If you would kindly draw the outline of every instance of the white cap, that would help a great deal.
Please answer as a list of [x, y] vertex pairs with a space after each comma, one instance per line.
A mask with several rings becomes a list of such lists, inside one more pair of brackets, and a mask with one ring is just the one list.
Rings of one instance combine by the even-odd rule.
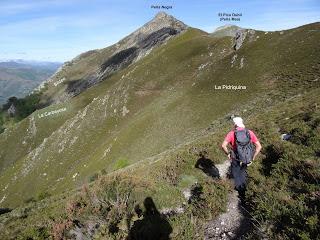
[[234, 123], [237, 127], [245, 128], [245, 125], [243, 123], [243, 119], [240, 117], [235, 117], [232, 119]]

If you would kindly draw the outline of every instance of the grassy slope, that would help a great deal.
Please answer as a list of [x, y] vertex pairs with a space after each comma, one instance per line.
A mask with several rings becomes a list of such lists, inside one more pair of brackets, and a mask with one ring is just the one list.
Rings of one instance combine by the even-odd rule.
[[[13, 206], [22, 202], [17, 199], [26, 199], [45, 191], [60, 192], [81, 184], [87, 177], [103, 168], [110, 172], [116, 167], [118, 161], [125, 159], [129, 163], [133, 163], [186, 141], [213, 121], [235, 108], [235, 101], [246, 102], [254, 97], [256, 91], [263, 89], [269, 90], [273, 89], [283, 95], [283, 90], [294, 92], [298, 90], [289, 85], [301, 79], [300, 75], [306, 78], [298, 82], [301, 88], [306, 88], [310, 83], [315, 88], [318, 82], [311, 82], [319, 75], [318, 59], [308, 57], [320, 50], [316, 48], [317, 33], [309, 31], [318, 25], [311, 25], [286, 32], [282, 35], [278, 33], [258, 33], [259, 39], [243, 46], [237, 53], [236, 67], [230, 68], [233, 54], [220, 54], [224, 48], [230, 48], [230, 38], [219, 39], [211, 38], [195, 30], [191, 30], [154, 51], [146, 58], [129, 68], [114, 76], [109, 80], [71, 100], [68, 109], [74, 110], [55, 117], [50, 125], [40, 119], [36, 119], [37, 135], [31, 140], [33, 148], [40, 144], [44, 136], [48, 138], [46, 147], [41, 150], [35, 159], [35, 168], [27, 175], [11, 182], [5, 193], [7, 199], [3, 206]], [[1, 155], [7, 165], [15, 161], [15, 168], [0, 176], [2, 190], [15, 173], [19, 173], [26, 159], [24, 156], [28, 149], [18, 147], [21, 142], [21, 132], [25, 132], [30, 120], [26, 119], [13, 130], [5, 141], [11, 143], [12, 149], [22, 149], [23, 151], [10, 151], [10, 147]], [[214, 91], [214, 85], [229, 83], [236, 84], [247, 84], [250, 89], [244, 93], [239, 91], [231, 97], [228, 91]], [[159, 192], [164, 194], [155, 195], [154, 200], [162, 207], [174, 202], [169, 196], [179, 196], [179, 192], [172, 186]], [[131, 111], [124, 117], [118, 114], [124, 104]], [[193, 155], [187, 168], [178, 170], [185, 173], [189, 171], [195, 158]], [[198, 67], [207, 62], [213, 63], [199, 72]], [[81, 175], [76, 181], [72, 181], [72, 175], [77, 172]], [[239, 69], [241, 57], [244, 57], [244, 68]], [[143, 172], [148, 176], [155, 173], [146, 174], [150, 171], [148, 164]], [[302, 52], [299, 47], [300, 41], [306, 42]], [[72, 138], [79, 136], [78, 140], [71, 147]], [[58, 154], [63, 145], [69, 150]], [[82, 109], [89, 102], [85, 116]], [[217, 144], [223, 135], [220, 131], [220, 137], [215, 140]], [[66, 177], [65, 181], [56, 181], [61, 177]], [[163, 178], [155, 174], [154, 180]], [[170, 183], [172, 177], [164, 176]], [[212, 155], [211, 158], [219, 160], [218, 156]], [[171, 157], [167, 166], [172, 167]], [[283, 54], [284, 48], [289, 53]], [[229, 65], [229, 72], [224, 70]], [[99, 97], [92, 102], [93, 97]], [[155, 189], [161, 189], [156, 184]], [[215, 53], [210, 57], [209, 52]], [[30, 158], [26, 163], [31, 164]], [[292, 43], [288, 49], [288, 42]], [[81, 110], [76, 117], [77, 110]], [[47, 176], [40, 176], [45, 172]], [[160, 163], [159, 170], [163, 167]], [[106, 151], [110, 146], [110, 152]], [[109, 99], [104, 98], [109, 95]]]
[[[109, 130], [111, 124], [112, 127], [116, 121], [118, 121], [119, 117], [113, 117], [107, 120], [110, 120], [108, 121], [102, 121], [100, 120], [104, 120], [104, 114], [100, 114], [106, 112], [109, 114], [114, 110], [111, 106], [112, 102], [107, 109], [101, 109], [101, 104], [98, 104], [98, 107], [93, 104], [90, 104], [92, 105], [88, 107], [88, 116], [91, 118], [89, 121], [83, 122], [80, 123], [85, 125], [81, 127], [83, 128], [82, 129], [90, 134], [90, 142], [93, 144], [91, 145], [84, 143], [84, 136], [85, 132], [82, 132], [82, 143], [79, 144], [86, 144], [86, 146], [84, 149], [81, 145], [76, 147], [79, 149], [83, 149], [84, 152], [78, 151], [77, 152], [78, 156], [80, 156], [83, 158], [81, 160], [86, 163], [90, 163], [91, 162], [84, 158], [89, 151], [91, 153], [90, 154], [88, 158], [91, 156], [95, 156], [95, 154], [99, 154], [101, 159], [101, 156], [108, 146], [108, 145], [103, 147], [105, 148], [99, 147], [100, 144], [105, 144], [103, 145], [109, 144], [114, 139], [108, 139], [109, 136], [107, 131], [111, 131], [116, 132], [117, 136], [118, 129], [113, 129]], [[146, 123], [143, 123], [153, 119], [154, 118], [158, 118], [158, 116], [153, 116], [148, 113], [148, 110], [141, 110], [141, 106], [140, 106], [142, 102], [149, 103], [145, 100], [151, 99], [148, 101], [150, 101], [155, 98], [153, 94], [140, 97], [138, 94], [140, 94], [141, 88], [140, 86], [135, 86], [135, 89], [132, 90], [139, 93], [137, 94], [133, 93], [132, 95], [136, 98], [133, 102], [132, 107], [128, 103], [127, 108], [130, 109], [130, 114], [132, 114], [133, 123], [137, 122], [136, 124], [142, 126]], [[43, 164], [46, 159], [46, 155], [45, 154], [51, 151], [54, 155], [58, 150], [59, 146], [58, 146], [64, 136], [56, 137], [60, 135], [60, 133], [59, 132], [55, 132], [53, 136], [48, 140], [49, 142], [52, 138], [52, 141], [56, 141], [54, 145], [55, 149], [51, 149], [45, 148], [46, 152], [44, 155], [43, 153], [42, 161], [37, 160], [40, 162], [39, 167], [41, 171], [45, 170], [41, 164], [42, 162]], [[82, 99], [87, 98], [89, 98], [94, 95], [99, 97], [99, 93], [101, 93], [105, 94], [101, 85], [88, 91], [85, 96], [79, 96], [79, 98], [75, 99], [74, 98], [74, 102], [82, 101]], [[72, 153], [73, 163], [68, 157], [67, 155], [65, 159], [61, 159], [61, 157], [58, 157], [59, 161], [59, 163], [55, 163], [49, 167], [51, 171], [52, 171], [54, 167], [61, 168], [60, 164], [59, 166], [60, 161], [63, 163], [68, 164], [67, 166], [73, 167], [72, 164], [76, 161], [80, 162], [79, 161], [76, 155], [75, 157]], [[145, 79], [140, 80], [141, 75], [143, 76], [140, 69], [137, 69], [137, 73], [134, 77], [136, 82], [141, 81], [142, 83], [150, 79], [145, 76], [144, 75]], [[161, 94], [162, 92], [166, 93], [165, 89], [161, 89], [162, 87], [160, 84], [159, 87], [153, 86], [151, 86], [151, 91], [147, 89], [146, 93], [154, 91], [153, 89], [154, 89]], [[96, 164], [98, 159], [95, 159], [94, 165], [97, 165], [95, 166], [88, 166], [94, 168], [90, 170], [91, 175], [94, 169], [95, 172], [96, 171], [101, 168], [101, 164], [100, 166]], [[146, 64], [155, 66], [154, 62], [156, 61], [155, 57], [150, 56], [151, 60], [146, 59]], [[122, 136], [125, 138], [131, 137], [126, 132], [128, 128], [124, 127], [125, 128], [121, 129], [123, 131]], [[133, 115], [132, 113], [136, 111], [140, 110], [143, 117], [142, 118], [138, 116]], [[167, 85], [166, 81], [169, 77], [164, 75], [162, 82], [158, 82]], [[118, 96], [113, 95], [112, 97], [114, 102], [120, 101], [119, 100]], [[121, 90], [119, 86], [122, 82], [115, 84], [114, 88], [115, 90], [118, 86], [118, 91]], [[35, 188], [35, 186], [31, 184], [32, 185], [28, 188], [22, 187], [26, 191], [30, 192], [30, 188], [34, 186]], [[39, 135], [43, 132], [43, 128], [41, 128], [37, 127]], [[111, 81], [112, 83], [112, 79], [107, 82], [103, 83], [104, 87], [109, 87], [105, 85], [108, 85]], [[52, 131], [51, 126], [44, 123], [48, 128], [44, 128], [47, 130]], [[66, 184], [60, 186], [63, 188], [67, 185], [70, 185], [70, 180], [73, 181], [70, 178], [68, 183], [67, 181]], [[180, 57], [185, 57], [189, 56], [186, 54], [194, 54], [191, 52], [186, 52], [185, 54]], [[38, 177], [38, 173], [34, 172], [36, 173], [30, 176], [31, 178]], [[68, 133], [68, 136], [72, 135], [73, 136], [77, 136], [77, 133]], [[144, 155], [135, 157], [137, 158], [132, 160], [135, 160], [133, 161], [139, 160], [140, 157], [144, 157]], [[102, 162], [103, 165], [104, 163], [104, 168], [106, 165], [110, 165], [110, 162]], [[130, 138], [127, 140], [122, 140], [122, 142], [128, 142], [125, 144], [129, 144], [129, 140], [131, 142]], [[60, 176], [53, 175], [54, 181], [55, 180], [57, 180]], [[122, 151], [126, 150], [127, 149], [120, 145], [118, 148], [122, 149]], [[92, 129], [92, 126], [96, 126], [95, 127], [98, 131], [94, 132]], [[82, 168], [82, 171], [86, 169], [83, 169], [83, 165], [78, 164], [78, 168]], [[60, 114], [62, 115], [57, 115], [57, 119], [59, 119], [65, 114]], [[143, 133], [146, 129], [144, 127], [139, 127], [142, 131]], [[144, 115], [143, 111], [147, 112], [147, 116], [145, 118]], [[134, 137], [139, 137], [139, 135], [137, 135], [133, 132], [130, 133], [136, 136]], [[118, 154], [117, 158], [121, 158], [122, 156], [118, 153], [116, 154]], [[19, 180], [20, 179], [25, 183], [26, 181], [19, 177], [18, 182]], [[206, 47], [203, 42], [202, 47], [202, 49]], [[114, 79], [118, 79], [119, 77], [114, 75]], [[61, 122], [65, 121], [65, 118], [61, 118]], [[168, 146], [168, 144], [161, 148], [164, 149]], [[96, 150], [100, 151], [102, 153], [95, 153]], [[55, 174], [59, 174], [62, 172], [56, 171]], [[183, 49], [180, 47], [179, 51], [183, 52]], [[78, 170], [73, 170], [72, 175], [77, 171]], [[169, 76], [173, 76], [176, 74], [171, 73]], [[15, 189], [16, 189], [19, 184], [15, 184]], [[50, 179], [48, 181], [52, 183], [53, 179]], [[172, 67], [171, 71], [175, 71], [176, 70]], [[72, 151], [68, 151], [68, 152], [71, 156]], [[165, 96], [160, 98], [166, 100]], [[43, 186], [44, 185], [48, 184], [45, 182], [43, 182]], [[49, 172], [48, 174], [50, 177], [51, 173], [52, 172]], [[36, 121], [38, 121], [42, 123], [43, 122], [38, 120], [37, 118]], [[57, 108], [57, 106], [51, 106], [52, 108], [55, 107]], [[74, 107], [75, 104], [70, 105]], [[135, 129], [139, 131], [138, 127]], [[70, 131], [75, 131], [72, 129], [70, 129]], [[152, 151], [148, 153], [151, 155]], [[20, 167], [22, 165], [21, 161], [20, 163]], [[16, 144], [15, 140], [12, 141]], [[159, 74], [156, 71], [155, 74]], [[149, 82], [148, 84], [154, 84]], [[41, 111], [46, 111], [46, 109], [45, 109]], [[77, 130], [76, 128], [76, 132], [80, 132]], [[141, 139], [144, 136], [140, 136]], [[116, 151], [116, 147], [114, 151], [115, 153]], [[95, 119], [92, 119], [94, 117], [95, 115]], [[111, 167], [110, 171], [111, 169], [112, 171], [112, 165]], [[68, 169], [67, 167], [63, 169]], [[135, 110], [136, 107], [138, 109], [136, 110]], [[111, 163], [112, 163], [112, 159], [111, 158]], [[143, 66], [143, 62], [141, 65]], [[142, 70], [143, 72], [143, 68], [142, 66]], [[160, 87], [160, 91], [158, 90]], [[127, 121], [123, 121], [124, 123]], [[99, 130], [99, 126], [101, 126], [100, 128]], [[174, 60], [177, 61], [178, 59]], [[182, 71], [183, 69], [179, 70]], [[159, 93], [158, 95], [155, 96], [159, 96]], [[22, 188], [21, 191], [23, 192]], [[150, 61], [150, 63], [147, 62]], [[96, 121], [96, 123], [93, 122]], [[126, 126], [125, 123], [124, 126]], [[118, 136], [121, 137], [121, 135]], [[134, 149], [133, 146], [132, 149]], [[124, 156], [125, 157], [129, 156], [127, 155], [128, 156]], [[8, 170], [7, 173], [9, 173]], [[38, 190], [40, 190], [39, 187]], [[160, 102], [161, 105], [161, 100]], [[150, 107], [153, 108], [155, 107]], [[139, 120], [134, 120], [137, 119]], [[105, 129], [107, 130], [102, 130]], [[133, 130], [128, 130], [131, 131]], [[101, 140], [104, 139], [106, 140]], [[141, 149], [142, 150], [145, 148]], [[36, 125], [37, 126], [37, 122]]]
[[[105, 193], [109, 193], [114, 185], [113, 181], [117, 182], [116, 186], [122, 186], [122, 191], [126, 190], [123, 185], [129, 180], [134, 186], [134, 191], [131, 198], [135, 203], [142, 203], [143, 199], [148, 196], [152, 197], [158, 209], [179, 206], [183, 201], [182, 190], [196, 182], [202, 185], [204, 202], [196, 202], [188, 206], [184, 214], [169, 218], [169, 224], [173, 227], [172, 239], [203, 239], [202, 233], [205, 220], [224, 210], [226, 193], [229, 188], [228, 183], [220, 180], [211, 181], [200, 170], [193, 168], [200, 151], [208, 151], [208, 157], [215, 163], [219, 162], [224, 158], [219, 151], [218, 146], [225, 133], [230, 127], [229, 122], [215, 123], [215, 129], [207, 130], [202, 136], [171, 151], [137, 165], [124, 171], [105, 176], [99, 176], [99, 180], [90, 185], [87, 191], [85, 187], [75, 198], [69, 193], [58, 195], [43, 201], [27, 205], [23, 208], [17, 208], [13, 213], [2, 216], [0, 220], [4, 225], [4, 233], [5, 239], [13, 238], [18, 234], [21, 239], [34, 238], [43, 239], [43, 233], [47, 238], [53, 231], [56, 235], [58, 230], [52, 231], [52, 225], [75, 218], [85, 225], [89, 218], [100, 222], [101, 212], [95, 212], [88, 194], [100, 198], [104, 196], [100, 189], [108, 189]], [[260, 222], [262, 230], [265, 226], [263, 220], [274, 220], [276, 224], [279, 214], [285, 214], [284, 208], [299, 206], [301, 198], [291, 197], [292, 193], [299, 197], [299, 191], [295, 193], [289, 188], [285, 191], [281, 187], [288, 183], [285, 179], [276, 175], [279, 167], [291, 166], [281, 164], [282, 161], [269, 163], [272, 159], [268, 157], [270, 144], [278, 145], [291, 151], [298, 151], [294, 144], [280, 141], [280, 135], [284, 132], [289, 132], [292, 127], [301, 125], [300, 119], [306, 114], [318, 115], [320, 111], [312, 109], [317, 103], [319, 107], [319, 88], [305, 94], [297, 95], [282, 102], [275, 103], [271, 106], [260, 104], [265, 107], [263, 111], [257, 107], [253, 113], [243, 113], [248, 120], [247, 126], [256, 131], [264, 147], [262, 154], [257, 161], [249, 171], [251, 178], [249, 189], [249, 199], [255, 208], [253, 214]], [[301, 185], [306, 193], [320, 190], [311, 180], [320, 177], [317, 165], [318, 164], [313, 151], [303, 153], [304, 158], [300, 159], [300, 164], [315, 164], [305, 172], [301, 172], [299, 176], [301, 182], [309, 171], [315, 171], [307, 183], [312, 185]], [[284, 233], [270, 229], [270, 222], [268, 222], [267, 232], [272, 239], [282, 239], [287, 236], [292, 237], [287, 229]], [[126, 227], [121, 227], [120, 233], [113, 236], [117, 239], [127, 235]], [[85, 203], [81, 208], [70, 209], [70, 204], [74, 202]], [[116, 212], [121, 215], [123, 211], [134, 211], [130, 208], [126, 209], [119, 208]], [[104, 233], [111, 237], [108, 232], [101, 227], [98, 231], [97, 235]], [[315, 228], [311, 213], [308, 227]], [[273, 171], [274, 178], [264, 171]], [[283, 190], [274, 191], [274, 184]], [[108, 216], [111, 220], [115, 217], [111, 211]], [[294, 180], [290, 186], [300, 186]], [[287, 170], [282, 170], [280, 174], [287, 173]], [[257, 240], [258, 236], [253, 235], [252, 238]], [[292, 208], [292, 213], [299, 213]], [[291, 227], [286, 222], [283, 226]], [[305, 234], [311, 231], [307, 228]], [[266, 206], [266, 201], [271, 201]], [[116, 180], [115, 176], [120, 176]], [[265, 194], [269, 192], [270, 196]], [[299, 156], [298, 152], [294, 153]], [[103, 207], [99, 210], [103, 211]]]
[[[319, 204], [319, 182], [320, 178], [319, 163], [319, 125], [320, 121], [319, 100], [319, 87], [307, 93], [297, 95], [271, 109], [266, 113], [253, 116], [250, 122], [254, 125], [264, 145], [263, 158], [249, 170], [250, 178], [247, 195], [248, 207], [258, 226], [272, 239], [319, 239], [319, 216], [318, 212]], [[292, 138], [288, 141], [281, 141], [281, 134], [290, 134]], [[251, 234], [250, 239], [257, 239], [257, 235]]]
[[[305, 68], [305, 64], [311, 64], [317, 60], [305, 57], [315, 49], [313, 43], [316, 38], [316, 33], [308, 31], [317, 25], [289, 31], [282, 35], [278, 32], [266, 34], [258, 32], [253, 41], [247, 43], [236, 53], [237, 57], [233, 67], [229, 65], [234, 54], [230, 51], [230, 38], [212, 38], [202, 32], [192, 29], [171, 41], [166, 45], [157, 49], [141, 61], [115, 75], [98, 86], [94, 87], [62, 106], [67, 105], [68, 111], [51, 118], [37, 119], [37, 112], [32, 115], [35, 117], [37, 133], [31, 138], [30, 143], [23, 146], [21, 132], [25, 132], [32, 116], [17, 126], [15, 130], [2, 136], [3, 141], [10, 145], [2, 150], [3, 165], [16, 164], [1, 176], [1, 189], [10, 183], [6, 190], [4, 206], [13, 206], [28, 198], [46, 191], [57, 193], [80, 184], [95, 172], [105, 168], [108, 172], [114, 170], [117, 162], [124, 160], [130, 164], [163, 151], [184, 141], [198, 131], [236, 107], [235, 102], [244, 103], [253, 98], [258, 90], [272, 88], [271, 79], [278, 71], [274, 65], [282, 67], [281, 71], [294, 72]], [[221, 84], [247, 85], [249, 90], [234, 92], [231, 96], [229, 91], [215, 91], [213, 86]], [[299, 42], [303, 38], [305, 42], [304, 51], [300, 53]], [[121, 111], [124, 106], [131, 111], [123, 117]], [[243, 56], [245, 66], [240, 69], [240, 60]], [[53, 104], [49, 109], [56, 109], [61, 107]], [[31, 169], [25, 176], [24, 171], [27, 166]], [[208, 63], [203, 69], [199, 70], [199, 66]], [[72, 175], [79, 174], [74, 182]], [[304, 34], [310, 34], [309, 38], [305, 39]], [[281, 54], [284, 48], [288, 54]], [[44, 137], [48, 139], [41, 146]], [[290, 62], [287, 58], [291, 50]], [[298, 61], [298, 68], [293, 64]], [[224, 70], [229, 66], [229, 72]], [[292, 43], [288, 49], [288, 42]], [[15, 174], [17, 179], [13, 180]], [[88, 103], [87, 107], [83, 108]]]

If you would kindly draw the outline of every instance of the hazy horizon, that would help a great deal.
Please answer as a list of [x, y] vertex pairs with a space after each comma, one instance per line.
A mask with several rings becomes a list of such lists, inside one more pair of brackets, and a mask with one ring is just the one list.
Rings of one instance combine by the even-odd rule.
[[[154, 2], [137, 0], [133, 2], [126, 0], [117, 1], [113, 0], [93, 0], [89, 2], [82, 0], [46, 0], [42, 1], [36, 0], [23, 1], [19, 0], [6, 0], [1, 3], [0, 10], [0, 30], [5, 33], [0, 40], [0, 61], [21, 59], [26, 60], [54, 62], [62, 62], [69, 61], [78, 55], [88, 50], [104, 48], [117, 42], [150, 20], [160, 11], [164, 11], [192, 27], [198, 28], [207, 32], [212, 32], [218, 27], [226, 25], [235, 25], [245, 28], [268, 31], [285, 30], [319, 21], [320, 3], [314, 0], [302, 0], [268, 1], [264, 0], [250, 1], [225, 2], [221, 0], [214, 1], [204, 0], [193, 2], [187, 2], [180, 0], [171, 0]], [[240, 21], [220, 21], [219, 13], [241, 13]], [[156, 9], [156, 5], [173, 7], [168, 9]]]

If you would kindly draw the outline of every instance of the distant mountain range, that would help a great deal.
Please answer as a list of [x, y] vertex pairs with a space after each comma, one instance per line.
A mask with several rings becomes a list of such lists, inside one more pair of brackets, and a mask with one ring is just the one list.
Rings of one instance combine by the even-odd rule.
[[0, 61], [0, 104], [5, 103], [8, 98], [12, 96], [21, 97], [25, 96], [42, 82], [51, 76], [61, 65], [61, 63], [55, 62], [28, 61], [19, 59], [17, 60], [12, 60]]

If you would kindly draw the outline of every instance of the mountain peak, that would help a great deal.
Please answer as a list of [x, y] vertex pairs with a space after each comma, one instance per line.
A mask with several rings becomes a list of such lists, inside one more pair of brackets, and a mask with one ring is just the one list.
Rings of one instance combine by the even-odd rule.
[[215, 29], [215, 30], [211, 35], [216, 37], [220, 37], [229, 36], [234, 37], [236, 34], [236, 32], [244, 30], [244, 29], [235, 25], [227, 24], [222, 26], [221, 26]]
[[173, 17], [171, 16], [165, 12], [163, 11], [161, 11], [157, 13], [154, 18], [157, 19], [158, 19], [169, 17]]
[[122, 47], [117, 50], [122, 50], [136, 45], [137, 42], [141, 41], [141, 39], [143, 39], [147, 36], [158, 31], [165, 29], [170, 29], [176, 32], [177, 33], [179, 33], [185, 30], [189, 27], [185, 24], [172, 16], [166, 13], [167, 12], [159, 11], [155, 16], [155, 17], [138, 29], [122, 40], [120, 42], [122, 46]]
[[226, 24], [226, 25], [221, 26], [217, 28], [216, 28], [214, 32], [223, 30], [228, 29], [239, 29], [241, 28], [235, 25], [230, 24]]
[[181, 31], [187, 28], [188, 26], [171, 15], [170, 15], [163, 11], [161, 11], [157, 13], [153, 19], [145, 24], [142, 28], [152, 28], [153, 30], [157, 29], [157, 30], [162, 28], [165, 27], [170, 27], [178, 30]]

